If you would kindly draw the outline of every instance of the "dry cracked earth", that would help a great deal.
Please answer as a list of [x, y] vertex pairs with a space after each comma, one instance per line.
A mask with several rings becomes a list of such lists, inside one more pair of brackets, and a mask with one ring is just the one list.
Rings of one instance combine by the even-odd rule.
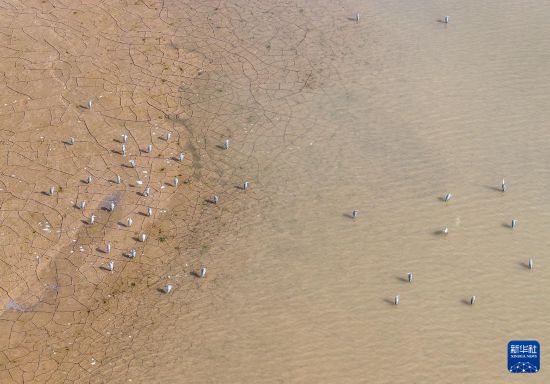
[[[9, 0], [0, 2], [0, 48], [2, 77], [0, 85], [0, 300], [3, 310], [0, 323], [0, 383], [19, 383], [183, 382], [182, 378], [192, 375], [192, 347], [200, 342], [200, 318], [219, 297], [216, 287], [220, 279], [231, 279], [238, 268], [238, 255], [219, 255], [219, 250], [231, 243], [245, 221], [269, 196], [261, 197], [261, 186], [270, 183], [269, 175], [262, 175], [262, 163], [282, 161], [283, 146], [309, 132], [317, 120], [301, 112], [310, 98], [323, 92], [323, 82], [338, 78], [337, 66], [333, 62], [348, 30], [340, 30], [328, 36], [315, 28], [334, 29], [330, 6], [307, 10], [305, 2], [235, 1], [147, 1]], [[206, 280], [195, 275], [202, 263], [210, 268]], [[163, 294], [159, 289], [169, 283], [175, 287], [170, 295]], [[248, 191], [240, 188], [245, 179], [251, 183]], [[220, 197], [219, 205], [209, 202], [214, 194]], [[228, 151], [221, 147], [227, 138], [232, 145]], [[101, 268], [113, 260], [114, 271]], [[129, 250], [136, 249], [136, 258], [127, 257]], [[142, 232], [148, 236], [143, 243], [137, 238]], [[112, 246], [110, 254], [105, 249], [107, 242]]]

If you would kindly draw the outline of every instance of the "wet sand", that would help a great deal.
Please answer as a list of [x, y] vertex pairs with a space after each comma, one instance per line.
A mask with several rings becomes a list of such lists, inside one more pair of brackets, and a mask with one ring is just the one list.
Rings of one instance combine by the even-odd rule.
[[[1, 14], [3, 20], [2, 165], [2, 254], [0, 374], [1, 383], [129, 383], [372, 383], [539, 382], [547, 376], [544, 364], [549, 327], [546, 321], [549, 269], [544, 265], [548, 225], [548, 101], [548, 7], [542, 2], [437, 3], [432, 1], [304, 2], [186, 2], [173, 0], [130, 4], [30, 2], [5, 4]], [[506, 370], [506, 344], [511, 339], [538, 339], [542, 349], [542, 371], [535, 375], [510, 375]], [[194, 276], [202, 264], [209, 266], [206, 280]], [[123, 133], [129, 134], [126, 157], [120, 153]], [[175, 285], [170, 296], [158, 291], [166, 282]], [[111, 259], [116, 263], [113, 273], [99, 268]], [[509, 183], [509, 192], [498, 192], [503, 176]], [[123, 255], [134, 247], [139, 255], [133, 261]], [[447, 191], [456, 196], [449, 203], [440, 200]], [[435, 233], [446, 225], [450, 232], [445, 238]], [[109, 255], [102, 250], [108, 240], [114, 247]], [[113, 213], [105, 209], [111, 200], [118, 203]], [[84, 199], [88, 202], [84, 211], [73, 206]], [[525, 267], [530, 256], [536, 261], [534, 270]], [[220, 147], [226, 138], [232, 140], [229, 151]], [[513, 231], [508, 226], [514, 216], [520, 223]], [[448, 26], [438, 21], [447, 13], [451, 17]], [[140, 233], [149, 234], [145, 244], [136, 240]], [[348, 215], [357, 208], [361, 215], [353, 221]], [[85, 223], [93, 212], [97, 217], [95, 225]], [[414, 272], [414, 283], [405, 282], [408, 271]], [[146, 185], [152, 189], [151, 197], [141, 196]], [[52, 197], [45, 193], [53, 184], [58, 190]], [[252, 184], [248, 191], [239, 188], [246, 179]], [[478, 296], [475, 306], [467, 304], [471, 294]], [[218, 205], [208, 202], [214, 194], [221, 197]], [[392, 304], [396, 293], [402, 298], [399, 307]], [[352, 20], [355, 11], [362, 13], [360, 23]], [[155, 210], [151, 218], [143, 214], [149, 206]], [[186, 156], [182, 163], [175, 159], [182, 150]], [[90, 111], [81, 105], [92, 98]], [[118, 173], [124, 183], [112, 182]], [[123, 224], [132, 216], [132, 228]], [[126, 166], [134, 158], [137, 168]]]

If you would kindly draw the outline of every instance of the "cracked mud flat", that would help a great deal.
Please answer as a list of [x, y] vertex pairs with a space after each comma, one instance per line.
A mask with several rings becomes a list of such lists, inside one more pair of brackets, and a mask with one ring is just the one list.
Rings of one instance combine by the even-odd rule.
[[[407, 382], [470, 383], [506, 381], [505, 350], [508, 339], [538, 339], [544, 356], [550, 328], [546, 321], [549, 271], [542, 256], [548, 247], [548, 156], [549, 84], [547, 7], [541, 1], [528, 4], [376, 1], [171, 1], [8, 1], [1, 4], [0, 181], [0, 306], [0, 383], [403, 383]], [[505, 196], [495, 190], [504, 176], [511, 184]], [[202, 263], [209, 267], [206, 280], [194, 277]], [[444, 240], [433, 233], [445, 224], [451, 232]], [[521, 223], [513, 233], [505, 225], [516, 215]], [[456, 198], [445, 206], [439, 197], [450, 191]], [[479, 298], [474, 308], [462, 303], [474, 293]], [[533, 256], [537, 267], [529, 272], [523, 264]], [[410, 270], [416, 274], [412, 286], [402, 280]], [[175, 287], [169, 296], [158, 291], [167, 283]], [[436, 21], [445, 14], [452, 14], [449, 26]], [[122, 135], [127, 133], [126, 156], [121, 156]], [[402, 297], [399, 307], [388, 304], [396, 293]], [[353, 208], [361, 210], [358, 220], [348, 218]], [[99, 268], [112, 259], [114, 272]], [[362, 14], [360, 23], [350, 20], [357, 10]], [[209, 203], [213, 195], [221, 196], [219, 205]], [[223, 140], [231, 139], [231, 149], [223, 150]], [[246, 192], [240, 187], [246, 179], [252, 184]], [[145, 243], [136, 240], [142, 232], [149, 236]], [[136, 259], [124, 256], [134, 247]], [[110, 254], [104, 252], [107, 241], [113, 246]], [[545, 369], [535, 377], [544, 381]]]
[[[237, 166], [242, 161], [238, 143], [230, 156], [215, 145], [232, 136], [227, 120], [228, 112], [212, 102], [221, 96], [222, 55], [212, 56], [221, 48], [209, 47], [216, 39], [210, 19], [216, 15], [213, 5], [176, 2], [86, 2], [28, 1], [3, 3], [0, 7], [2, 72], [0, 99], [1, 146], [0, 211], [1, 264], [0, 383], [123, 382], [152, 382], [145, 379], [166, 356], [164, 339], [176, 336], [178, 326], [195, 321], [221, 273], [212, 272], [207, 281], [199, 281], [192, 275], [202, 263], [213, 264], [213, 257], [207, 254], [211, 240], [224, 228], [238, 229], [238, 219], [254, 202], [254, 192], [235, 188], [247, 178], [252, 182], [257, 175]], [[178, 361], [194, 341], [184, 336], [169, 359]], [[175, 287], [172, 295], [164, 295], [158, 290], [168, 283]], [[223, 200], [216, 206], [207, 202], [215, 192]], [[123, 133], [128, 135], [125, 157], [121, 155]], [[138, 255], [133, 261], [124, 256], [134, 247]], [[100, 267], [114, 260], [114, 271], [108, 272]], [[149, 236], [144, 243], [136, 241], [141, 232]], [[150, 187], [150, 197], [142, 196], [145, 188]], [[104, 252], [107, 242], [113, 247], [110, 253]], [[88, 224], [91, 214], [97, 217], [93, 225]], [[183, 161], [176, 160], [180, 152], [186, 153]], [[108, 208], [112, 201], [117, 205], [112, 213]], [[181, 181], [177, 187], [172, 184], [175, 176]], [[130, 160], [136, 160], [136, 168], [128, 166]], [[153, 208], [153, 216], [147, 216], [147, 208]], [[130, 228], [126, 223], [130, 216], [134, 222]], [[83, 200], [87, 203], [84, 209], [77, 208]], [[149, 153], [145, 150], [150, 143], [154, 149]], [[91, 98], [92, 109], [84, 107]], [[123, 183], [115, 183], [118, 174]]]

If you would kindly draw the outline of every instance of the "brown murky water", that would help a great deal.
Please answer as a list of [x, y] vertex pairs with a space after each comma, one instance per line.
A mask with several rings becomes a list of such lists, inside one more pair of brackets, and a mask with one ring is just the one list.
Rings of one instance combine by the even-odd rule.
[[[6, 26], [4, 41], [6, 107], [2, 147], [2, 182], [8, 192], [3, 199], [4, 248], [1, 382], [180, 383], [441, 383], [544, 382], [549, 330], [546, 250], [550, 220], [545, 192], [550, 188], [549, 121], [550, 7], [543, 2], [324, 1], [272, 2], [265, 1], [187, 2], [173, 0], [162, 2], [80, 4], [72, 8], [56, 3], [11, 4], [2, 13]], [[506, 345], [510, 339], [537, 339], [542, 345], [542, 371], [535, 375], [512, 375], [506, 372]], [[106, 241], [114, 242], [116, 270], [112, 273], [97, 268], [111, 258], [100, 251]], [[122, 132], [130, 132], [129, 157], [122, 159], [117, 141]], [[53, 184], [64, 186], [56, 202], [41, 192]], [[92, 94], [97, 103], [90, 112], [77, 106]], [[84, 144], [77, 150], [60, 142], [71, 135]], [[202, 263], [208, 266], [208, 279], [197, 279], [193, 274]], [[82, 223], [91, 212], [98, 214], [98, 227]], [[176, 288], [170, 296], [156, 291], [169, 281]], [[89, 201], [86, 213], [71, 206], [85, 197]], [[101, 208], [115, 198], [119, 205], [113, 214]], [[139, 160], [137, 170], [120, 165], [131, 157]], [[140, 255], [131, 261], [122, 254], [136, 246]], [[144, 245], [133, 238], [144, 231], [151, 236]], [[149, 200], [139, 194], [147, 184], [154, 190]], [[498, 192], [503, 176], [510, 185], [507, 193]], [[129, 214], [135, 218], [134, 230], [123, 225]], [[229, 152], [218, 147], [227, 137], [232, 141]], [[94, 173], [94, 185], [84, 185], [80, 180]], [[123, 186], [111, 183], [115, 174], [123, 174]], [[206, 202], [214, 193], [221, 197], [218, 206]], [[152, 219], [142, 214], [147, 206], [155, 206]], [[181, 150], [187, 154], [183, 164], [173, 159]], [[448, 204], [440, 199], [449, 191], [455, 196]], [[252, 184], [247, 192], [238, 187], [245, 179]], [[179, 190], [170, 184], [175, 175], [181, 179]], [[348, 217], [354, 207], [361, 212], [356, 220]], [[154, 153], [139, 151], [152, 141]], [[168, 142], [159, 137], [173, 131], [174, 139]], [[406, 282], [407, 271], [415, 273], [413, 284]], [[519, 219], [517, 229], [508, 228], [513, 217]], [[533, 271], [525, 266], [530, 257], [536, 262]], [[478, 298], [474, 307], [466, 303], [473, 294]], [[360, 11], [360, 23], [348, 19]], [[448, 13], [449, 25], [437, 21]], [[448, 226], [448, 236], [436, 233]], [[392, 305], [398, 293], [401, 305]]]
[[[252, 146], [259, 165], [257, 188], [262, 197], [259, 217], [246, 218], [248, 223], [233, 244], [216, 252], [221, 255], [239, 253], [247, 262], [221, 283], [223, 293], [197, 331], [203, 334], [201, 345], [194, 348], [207, 375], [191, 382], [462, 383], [517, 381], [541, 382], [547, 374], [544, 364], [549, 332], [546, 251], [548, 245], [549, 205], [544, 193], [549, 189], [549, 47], [548, 3], [454, 2], [378, 2], [305, 5], [302, 28], [308, 36], [288, 32], [274, 41], [299, 49], [295, 61], [307, 56], [313, 74], [299, 94], [285, 95], [284, 104], [267, 122], [254, 122], [255, 135], [240, 140]], [[506, 346], [509, 339], [537, 339], [542, 343], [543, 371], [531, 377], [515, 377], [506, 372]], [[363, 15], [359, 24], [346, 20], [356, 9]], [[503, 177], [510, 183], [505, 195], [497, 190]], [[447, 204], [439, 199], [450, 191], [456, 197]], [[361, 215], [355, 222], [347, 216], [356, 207]], [[446, 225], [450, 232], [446, 238], [434, 233]], [[413, 285], [404, 281], [409, 270], [415, 274]], [[526, 269], [528, 257], [535, 259], [535, 270]], [[437, 21], [448, 13], [451, 17], [448, 26]], [[520, 222], [514, 232], [508, 226], [514, 217]], [[402, 298], [399, 307], [391, 304], [396, 293]], [[466, 303], [472, 294], [478, 298], [474, 307]], [[275, 79], [269, 89], [286, 88]], [[269, 87], [258, 85], [252, 93]]]

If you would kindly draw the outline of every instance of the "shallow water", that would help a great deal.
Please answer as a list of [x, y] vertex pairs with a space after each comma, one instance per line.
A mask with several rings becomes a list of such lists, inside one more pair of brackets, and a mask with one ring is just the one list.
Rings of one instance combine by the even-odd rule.
[[[195, 330], [203, 335], [200, 343], [190, 350], [208, 375], [190, 379], [194, 382], [358, 382], [399, 383], [403, 382], [472, 383], [523, 380], [540, 382], [547, 375], [543, 365], [540, 374], [519, 378], [506, 372], [506, 345], [511, 339], [537, 339], [544, 357], [550, 328], [546, 320], [548, 292], [544, 283], [550, 276], [545, 260], [550, 219], [545, 194], [549, 187], [548, 122], [550, 93], [548, 5], [543, 2], [431, 2], [370, 1], [365, 3], [308, 4], [301, 16], [299, 9], [274, 10], [275, 15], [289, 12], [309, 31], [302, 41], [297, 30], [276, 37], [275, 42], [299, 49], [293, 60], [306, 62], [318, 84], [278, 99], [277, 89], [300, 88], [288, 79], [267, 90], [260, 80], [270, 70], [259, 70], [249, 94], [272, 97], [278, 105], [269, 108], [269, 117], [250, 106], [246, 111], [261, 121], [250, 126], [256, 133], [234, 132], [244, 150], [253, 147], [260, 201], [259, 216], [250, 218], [236, 239], [226, 234], [219, 255], [239, 254], [246, 261], [218, 284], [221, 295]], [[346, 19], [357, 9], [362, 14], [359, 24]], [[508, 180], [509, 191], [499, 192], [501, 178]], [[358, 219], [347, 217], [355, 207], [361, 211]], [[450, 229], [447, 237], [435, 233], [446, 225]], [[454, 198], [445, 204], [441, 197], [452, 191]], [[415, 272], [412, 285], [405, 281], [408, 271]], [[528, 258], [535, 259], [535, 269], [525, 268]], [[437, 21], [447, 14], [451, 16], [449, 25]], [[518, 218], [518, 228], [508, 228], [512, 218]], [[399, 307], [392, 304], [396, 293], [402, 298]], [[478, 297], [475, 306], [467, 304], [471, 295]]]

